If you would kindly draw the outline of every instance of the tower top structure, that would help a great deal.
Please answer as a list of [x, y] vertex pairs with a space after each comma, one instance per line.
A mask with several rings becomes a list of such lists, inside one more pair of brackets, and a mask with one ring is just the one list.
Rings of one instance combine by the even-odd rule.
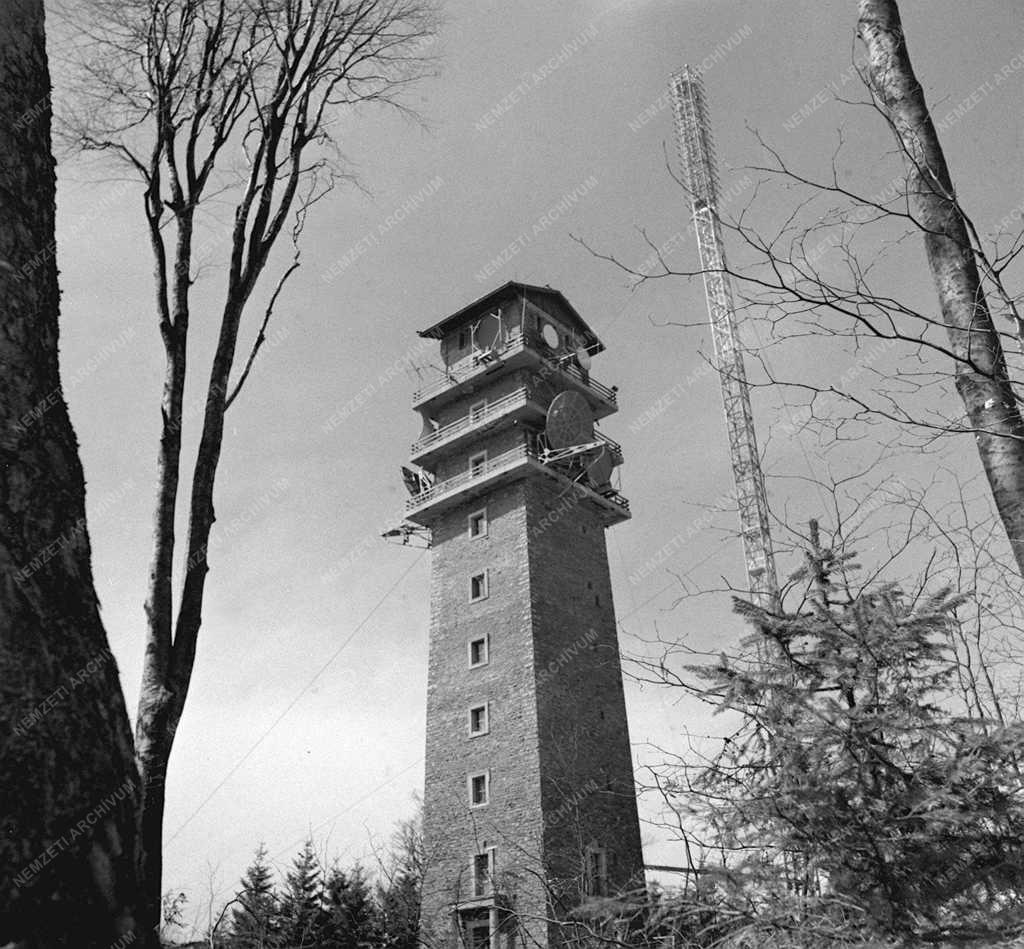
[[442, 339], [449, 333], [485, 316], [504, 301], [526, 301], [527, 297], [546, 298], [578, 333], [581, 340], [592, 356], [604, 350], [604, 346], [591, 328], [559, 290], [546, 286], [542, 287], [515, 281], [510, 281], [489, 292], [428, 328], [417, 332], [421, 338]]
[[[575, 392], [593, 423], [617, 412], [617, 387], [601, 384], [590, 374], [591, 358], [605, 348], [596, 334], [561, 292], [552, 288], [510, 281], [418, 333], [422, 337], [440, 341], [438, 375], [413, 394], [413, 406], [423, 418], [422, 435], [412, 444], [410, 462], [419, 469], [419, 491], [410, 477], [411, 496], [406, 505], [406, 519], [428, 528], [443, 511], [470, 496], [530, 473], [541, 474], [561, 484], [562, 491], [575, 491], [582, 503], [596, 507], [609, 524], [629, 517], [629, 503], [611, 483], [612, 469], [621, 463], [621, 446], [599, 432], [578, 446], [551, 446], [545, 432], [548, 408], [559, 393]], [[460, 469], [455, 451], [476, 440], [479, 446], [473, 465]]]

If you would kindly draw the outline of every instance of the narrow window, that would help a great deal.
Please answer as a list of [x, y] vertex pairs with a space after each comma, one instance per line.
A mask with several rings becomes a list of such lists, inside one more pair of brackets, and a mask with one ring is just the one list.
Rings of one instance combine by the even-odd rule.
[[495, 860], [493, 847], [488, 849], [485, 844], [485, 849], [473, 856], [472, 871], [473, 895], [478, 897], [488, 895], [491, 891]]
[[459, 330], [458, 341], [458, 348], [461, 350], [466, 349], [469, 344], [469, 331], [467, 327]]
[[489, 707], [487, 703], [469, 708], [469, 730], [470, 736], [479, 736], [489, 733]]
[[474, 668], [485, 665], [489, 662], [489, 653], [488, 638], [484, 636], [469, 641], [468, 647], [469, 657], [469, 667]]
[[483, 474], [486, 466], [487, 458], [487, 453], [484, 451], [469, 457], [469, 472], [472, 477], [477, 477]]
[[483, 772], [475, 774], [471, 774], [468, 779], [470, 805], [473, 807], [483, 806], [489, 803], [489, 772]]
[[484, 572], [474, 575], [470, 579], [470, 602], [474, 602], [488, 597], [488, 574], [486, 570]]
[[476, 538], [486, 536], [488, 529], [487, 513], [486, 508], [472, 513], [468, 517], [468, 533], [471, 538]]
[[487, 407], [487, 400], [482, 400], [471, 405], [469, 410], [470, 420], [472, 422], [479, 420], [485, 412]]

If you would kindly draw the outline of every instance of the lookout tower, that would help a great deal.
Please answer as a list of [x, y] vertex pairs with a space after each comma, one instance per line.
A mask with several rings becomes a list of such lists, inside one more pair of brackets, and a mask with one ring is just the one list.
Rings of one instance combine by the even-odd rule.
[[627, 723], [604, 529], [630, 517], [628, 502], [612, 484], [622, 449], [594, 425], [617, 411], [617, 392], [590, 376], [591, 359], [605, 347], [560, 291], [510, 282], [420, 333], [440, 342], [440, 378], [416, 392], [412, 402], [424, 421], [406, 470], [407, 520], [429, 531], [433, 548], [424, 811], [425, 872], [422, 915], [424, 936], [433, 946], [484, 949], [558, 945], [558, 921], [589, 896], [608, 895], [642, 883], [642, 857]]

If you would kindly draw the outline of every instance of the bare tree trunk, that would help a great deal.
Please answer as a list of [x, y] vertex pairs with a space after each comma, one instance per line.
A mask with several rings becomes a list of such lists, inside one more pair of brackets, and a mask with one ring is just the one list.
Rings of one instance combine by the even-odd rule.
[[[333, 188], [336, 173], [329, 154], [334, 109], [364, 101], [389, 102], [419, 72], [417, 48], [433, 32], [432, 0], [289, 0], [279, 3], [210, 3], [199, 0], [94, 0], [78, 12], [77, 26], [85, 38], [78, 77], [90, 107], [72, 125], [80, 148], [112, 153], [144, 182], [144, 209], [153, 256], [158, 324], [165, 352], [152, 557], [146, 601], [146, 646], [135, 736], [136, 759], [142, 783], [140, 849], [144, 893], [140, 906], [141, 931], [155, 933], [161, 918], [162, 833], [169, 759], [187, 697], [196, 654], [208, 565], [207, 550], [215, 519], [214, 490], [224, 433], [224, 415], [248, 378], [279, 293], [298, 265], [298, 242], [309, 209]], [[193, 223], [204, 201], [216, 199], [206, 188], [222, 171], [223, 152], [243, 145], [250, 165], [229, 232], [230, 263], [225, 296], [213, 318], [219, 321], [218, 341], [210, 371], [200, 439], [188, 494], [182, 496], [182, 449], [191, 289], [194, 282]], [[292, 216], [294, 257], [277, 282], [241, 372], [232, 380], [238, 337], [247, 304], [283, 228]], [[186, 559], [181, 594], [174, 598], [174, 564], [181, 505], [188, 505]], [[90, 106], [104, 102], [98, 116]]]
[[1024, 426], [1010, 381], [1001, 342], [990, 314], [964, 217], [957, 203], [950, 174], [920, 86], [912, 68], [895, 0], [859, 0], [858, 33], [868, 51], [867, 79], [873, 94], [894, 132], [906, 159], [911, 209], [924, 232], [925, 250], [939, 296], [942, 315], [956, 361], [955, 372], [956, 386], [976, 435], [978, 449], [1000, 517], [1010, 540], [1019, 571], [1024, 575]]
[[[146, 649], [136, 724], [137, 763], [143, 783], [141, 823], [141, 845], [145, 892], [142, 911], [148, 931], [159, 927], [161, 911], [162, 831], [166, 797], [166, 778], [174, 736], [183, 710], [187, 687], [175, 682], [176, 651], [173, 639], [173, 557], [175, 546], [175, 521], [179, 483], [189, 312], [187, 293], [192, 227], [191, 210], [177, 215], [179, 230], [175, 248], [172, 281], [166, 280], [167, 258], [160, 226], [163, 209], [158, 190], [154, 196], [152, 184], [147, 194], [146, 205], [154, 256], [158, 315], [166, 362], [161, 408], [162, 425], [157, 464], [157, 498], [154, 519], [154, 546], [145, 611], [147, 619]], [[159, 187], [159, 164], [154, 162], [153, 179]]]
[[58, 290], [54, 237], [55, 181], [50, 142], [50, 94], [42, 0], [4, 0], [0, 5], [0, 678], [4, 688], [0, 711], [0, 816], [0, 945], [12, 941], [23, 947], [109, 947], [119, 940], [137, 941], [137, 817], [139, 790], [131, 733], [115, 662], [109, 651], [92, 579], [90, 544], [85, 522], [84, 479], [58, 375]]

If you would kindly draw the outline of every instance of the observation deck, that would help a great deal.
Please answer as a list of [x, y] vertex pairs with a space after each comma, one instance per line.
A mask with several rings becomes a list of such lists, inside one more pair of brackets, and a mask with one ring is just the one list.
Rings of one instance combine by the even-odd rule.
[[467, 499], [533, 473], [539, 473], [562, 483], [568, 491], [575, 492], [580, 502], [593, 506], [609, 525], [630, 519], [629, 501], [616, 491], [599, 493], [579, 480], [575, 480], [543, 460], [543, 451], [535, 441], [518, 446], [486, 460], [453, 477], [437, 482], [427, 489], [411, 496], [406, 503], [405, 518], [426, 526], [440, 512]]
[[572, 354], [555, 356], [537, 333], [519, 331], [491, 347], [477, 352], [447, 367], [443, 376], [416, 391], [412, 398], [413, 407], [428, 414], [449, 401], [470, 394], [495, 374], [522, 368], [533, 372], [537, 378], [554, 386], [577, 391], [589, 401], [597, 420], [618, 411], [617, 389], [598, 382], [576, 364]]

